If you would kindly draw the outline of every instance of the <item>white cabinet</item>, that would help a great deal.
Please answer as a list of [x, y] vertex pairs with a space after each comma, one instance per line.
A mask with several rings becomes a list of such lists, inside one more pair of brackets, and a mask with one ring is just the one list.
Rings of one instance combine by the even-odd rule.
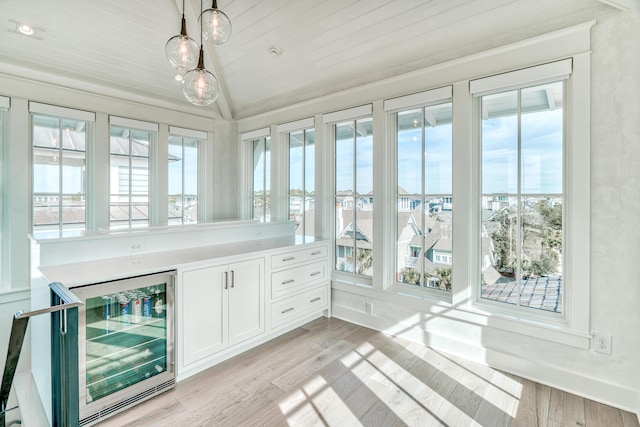
[[182, 350], [181, 365], [186, 366], [213, 355], [222, 350], [256, 336], [264, 332], [264, 258], [257, 258], [244, 261], [195, 269], [186, 269], [180, 272], [180, 284], [178, 288], [178, 303], [179, 309], [178, 326], [179, 346]]
[[270, 325], [272, 330], [289, 328], [297, 322], [322, 315], [324, 311], [329, 309], [330, 293], [328, 246], [327, 242], [323, 242], [301, 247], [289, 248], [285, 251], [271, 255], [270, 291], [271, 305]]

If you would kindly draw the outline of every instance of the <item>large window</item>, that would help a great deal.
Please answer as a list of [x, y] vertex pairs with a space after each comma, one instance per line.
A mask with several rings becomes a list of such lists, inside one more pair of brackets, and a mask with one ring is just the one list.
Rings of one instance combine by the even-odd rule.
[[288, 133], [289, 173], [288, 199], [289, 209], [289, 218], [296, 222], [296, 237], [301, 244], [312, 240], [315, 233], [314, 225], [315, 217], [315, 132], [312, 127]]
[[[33, 178], [32, 226], [34, 235], [40, 237], [58, 237], [72, 234], [86, 228], [86, 151], [89, 121], [75, 118], [66, 118], [32, 112], [40, 110], [37, 104], [31, 106], [32, 114], [33, 164], [32, 170]], [[57, 107], [43, 106], [44, 110], [55, 110]], [[68, 110], [59, 109], [62, 114]]]
[[557, 81], [484, 95], [480, 99], [482, 122], [481, 126], [482, 216], [481, 238], [482, 298], [508, 304], [561, 313], [563, 309], [563, 239], [564, 127], [564, 81]]
[[335, 270], [368, 276], [372, 276], [373, 266], [373, 249], [374, 245], [373, 212], [374, 203], [373, 190], [373, 122], [372, 117], [335, 123], [335, 136], [335, 187], [334, 191], [335, 209]]
[[451, 291], [453, 256], [453, 207], [452, 184], [453, 169], [452, 158], [452, 102], [446, 101], [422, 107], [399, 110], [396, 114], [396, 203], [396, 280], [406, 284], [446, 291]]
[[201, 140], [172, 133], [169, 137], [168, 148], [168, 225], [183, 224], [192, 224], [198, 222], [198, 175], [199, 145]]
[[251, 140], [250, 142], [252, 149], [253, 181], [252, 179], [252, 218], [264, 222], [270, 221], [271, 215], [270, 211], [271, 203], [271, 190], [270, 186], [271, 164], [271, 138], [267, 136]]
[[145, 227], [149, 225], [149, 160], [151, 144], [155, 139], [157, 131], [114, 125], [113, 118], [110, 129], [110, 225], [111, 229]]

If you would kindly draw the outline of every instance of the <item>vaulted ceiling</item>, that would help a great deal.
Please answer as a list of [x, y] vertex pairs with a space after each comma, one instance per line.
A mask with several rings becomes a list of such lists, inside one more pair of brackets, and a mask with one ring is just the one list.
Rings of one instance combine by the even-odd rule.
[[[164, 53], [165, 42], [180, 30], [181, 0], [57, 0], [0, 0], [0, 24], [6, 27], [0, 31], [0, 73], [187, 112], [191, 112], [229, 119], [239, 119], [457, 58], [596, 18], [626, 7], [635, 0], [218, 0], [218, 7], [230, 17], [233, 27], [231, 39], [222, 46], [205, 45], [205, 65], [221, 81], [221, 96], [211, 107], [194, 107], [186, 101]], [[202, 0], [187, 0], [185, 11], [189, 35], [199, 41], [199, 14]], [[27, 37], [16, 31], [17, 22], [35, 26], [35, 37]], [[203, 0], [204, 9], [211, 6], [211, 0]], [[279, 56], [272, 54], [272, 47], [282, 52]]]

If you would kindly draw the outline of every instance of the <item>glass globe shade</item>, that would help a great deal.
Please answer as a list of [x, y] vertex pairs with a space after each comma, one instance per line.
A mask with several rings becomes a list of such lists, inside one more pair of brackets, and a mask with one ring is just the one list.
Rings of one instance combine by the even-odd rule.
[[225, 13], [216, 8], [210, 8], [202, 12], [200, 16], [202, 27], [202, 33], [206, 41], [219, 45], [225, 43], [230, 38], [232, 30], [231, 22]]
[[188, 101], [199, 106], [206, 106], [211, 104], [217, 99], [219, 91], [217, 78], [210, 72], [203, 68], [196, 68], [187, 72], [182, 79], [182, 86], [183, 92]]
[[195, 68], [198, 62], [199, 47], [196, 41], [185, 35], [177, 35], [168, 40], [165, 47], [166, 54], [168, 59], [171, 64], [178, 72], [182, 73]]

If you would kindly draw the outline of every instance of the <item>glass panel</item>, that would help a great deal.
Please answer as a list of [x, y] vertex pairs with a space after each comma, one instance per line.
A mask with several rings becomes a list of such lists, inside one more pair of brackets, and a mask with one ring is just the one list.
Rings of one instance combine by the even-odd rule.
[[253, 197], [253, 218], [258, 220], [261, 222], [265, 222], [265, 197], [261, 196], [257, 197]]
[[[446, 103], [425, 108], [425, 149], [424, 153], [425, 161], [425, 192], [428, 194], [446, 194], [452, 192], [452, 127], [451, 122], [446, 120], [446, 117], [451, 117], [452, 103]], [[439, 122], [438, 119], [445, 115], [444, 123]]]
[[[373, 195], [373, 140], [372, 136], [373, 128], [373, 119], [357, 120], [356, 147], [356, 190], [358, 195]], [[370, 205], [367, 209], [371, 209]]]
[[[373, 197], [368, 196], [362, 208], [359, 200], [358, 207], [354, 213], [355, 217], [355, 226], [354, 234], [356, 247], [355, 258], [353, 253], [350, 260], [349, 258], [349, 263], [355, 266], [355, 273], [372, 277], [373, 270]], [[360, 200], [364, 199], [362, 196]]]
[[169, 195], [168, 198], [169, 205], [168, 216], [168, 224], [173, 225], [182, 224], [183, 220], [183, 208], [182, 210], [183, 203], [183, 199], [181, 193], [176, 195]]
[[264, 194], [265, 186], [264, 178], [265, 174], [265, 148], [264, 139], [261, 139], [253, 141], [253, 190], [254, 196], [262, 195]]
[[423, 205], [428, 212], [425, 216], [424, 233], [425, 239], [424, 250], [423, 269], [424, 274], [423, 281], [423, 286], [447, 291], [451, 291], [451, 277], [453, 257], [452, 232], [452, 195], [445, 196], [431, 196], [426, 197]]
[[404, 112], [397, 113], [397, 125], [398, 129], [397, 140], [397, 176], [398, 194], [418, 194], [423, 192], [420, 183], [422, 179], [422, 161], [423, 157], [422, 132], [422, 110], [418, 109]]
[[86, 147], [86, 122], [68, 119], [62, 119], [62, 127], [63, 149], [75, 151], [85, 151]]
[[305, 195], [309, 196], [314, 194], [315, 182], [315, 134], [314, 130], [310, 129], [305, 131], [305, 163], [304, 167]]
[[335, 149], [335, 189], [337, 195], [349, 195], [354, 194], [354, 171], [355, 151], [354, 147], [355, 139], [354, 121], [342, 123], [337, 124], [335, 130], [336, 134]]
[[60, 148], [60, 118], [37, 115], [33, 115], [33, 143], [34, 147], [51, 148]]
[[128, 156], [130, 153], [130, 144], [129, 140], [130, 130], [125, 128], [115, 127], [112, 126], [110, 129], [110, 153], [113, 155], [124, 155]]
[[562, 268], [561, 264], [563, 241], [562, 237], [563, 217], [563, 204], [561, 198], [540, 198], [528, 198], [523, 201], [521, 207], [522, 216], [521, 225], [522, 246], [521, 281], [521, 305], [553, 312], [562, 312]]
[[310, 241], [309, 237], [315, 237], [315, 199], [310, 197], [306, 197], [305, 200], [304, 228], [305, 232], [305, 238], [304, 242]]
[[517, 90], [493, 95], [482, 96], [482, 193], [487, 194], [515, 194], [518, 189], [518, 103]]
[[304, 236], [304, 225], [303, 221], [304, 207], [304, 202], [302, 197], [289, 197], [289, 214], [290, 220], [294, 220], [296, 225], [295, 232], [296, 236]]
[[417, 263], [422, 253], [422, 238], [420, 231], [421, 218], [418, 210], [412, 212], [413, 208], [409, 208], [410, 202], [410, 198], [405, 196], [399, 196], [397, 202], [398, 210], [396, 215], [397, 223], [397, 239], [396, 262], [397, 270], [396, 280], [403, 283], [416, 284], [420, 284], [420, 269], [421, 265]]
[[147, 287], [134, 289], [113, 294], [109, 294], [86, 299], [86, 387], [87, 403], [93, 402], [146, 379], [167, 371], [166, 348], [166, 284], [160, 284]]
[[303, 161], [303, 147], [304, 143], [303, 138], [303, 131], [291, 132], [289, 140], [289, 195], [302, 195], [303, 191], [304, 166]]
[[355, 272], [353, 253], [355, 245], [355, 227], [353, 215], [354, 213], [354, 197], [337, 197], [335, 205], [336, 209], [336, 215], [335, 213], [336, 223], [335, 227], [336, 233], [336, 271]]
[[142, 160], [138, 159], [134, 159], [131, 172], [131, 194], [145, 195], [148, 194], [148, 159]]
[[33, 189], [34, 193], [54, 193], [59, 194], [60, 190], [60, 150], [55, 150], [38, 148], [34, 148], [33, 159]]
[[[73, 195], [69, 196], [64, 196], [62, 200], [62, 222], [66, 224], [83, 224], [85, 221], [85, 201], [83, 196], [79, 195]], [[83, 226], [79, 227], [83, 229]]]
[[63, 153], [62, 179], [63, 185], [62, 192], [68, 194], [84, 194], [85, 160], [85, 153], [80, 151], [65, 151]]
[[521, 192], [528, 194], [561, 194], [563, 185], [563, 82], [558, 82], [524, 89], [522, 93], [521, 139], [522, 161]]
[[184, 145], [184, 156], [183, 160], [184, 168], [184, 194], [198, 195], [198, 166], [199, 148], [198, 150], [199, 141], [185, 138], [183, 141]]
[[481, 258], [482, 278], [482, 298], [513, 304], [517, 304], [518, 296], [515, 279], [518, 272], [517, 258], [518, 250], [518, 210], [517, 197], [495, 196], [483, 196], [483, 219], [481, 236], [482, 248]]

